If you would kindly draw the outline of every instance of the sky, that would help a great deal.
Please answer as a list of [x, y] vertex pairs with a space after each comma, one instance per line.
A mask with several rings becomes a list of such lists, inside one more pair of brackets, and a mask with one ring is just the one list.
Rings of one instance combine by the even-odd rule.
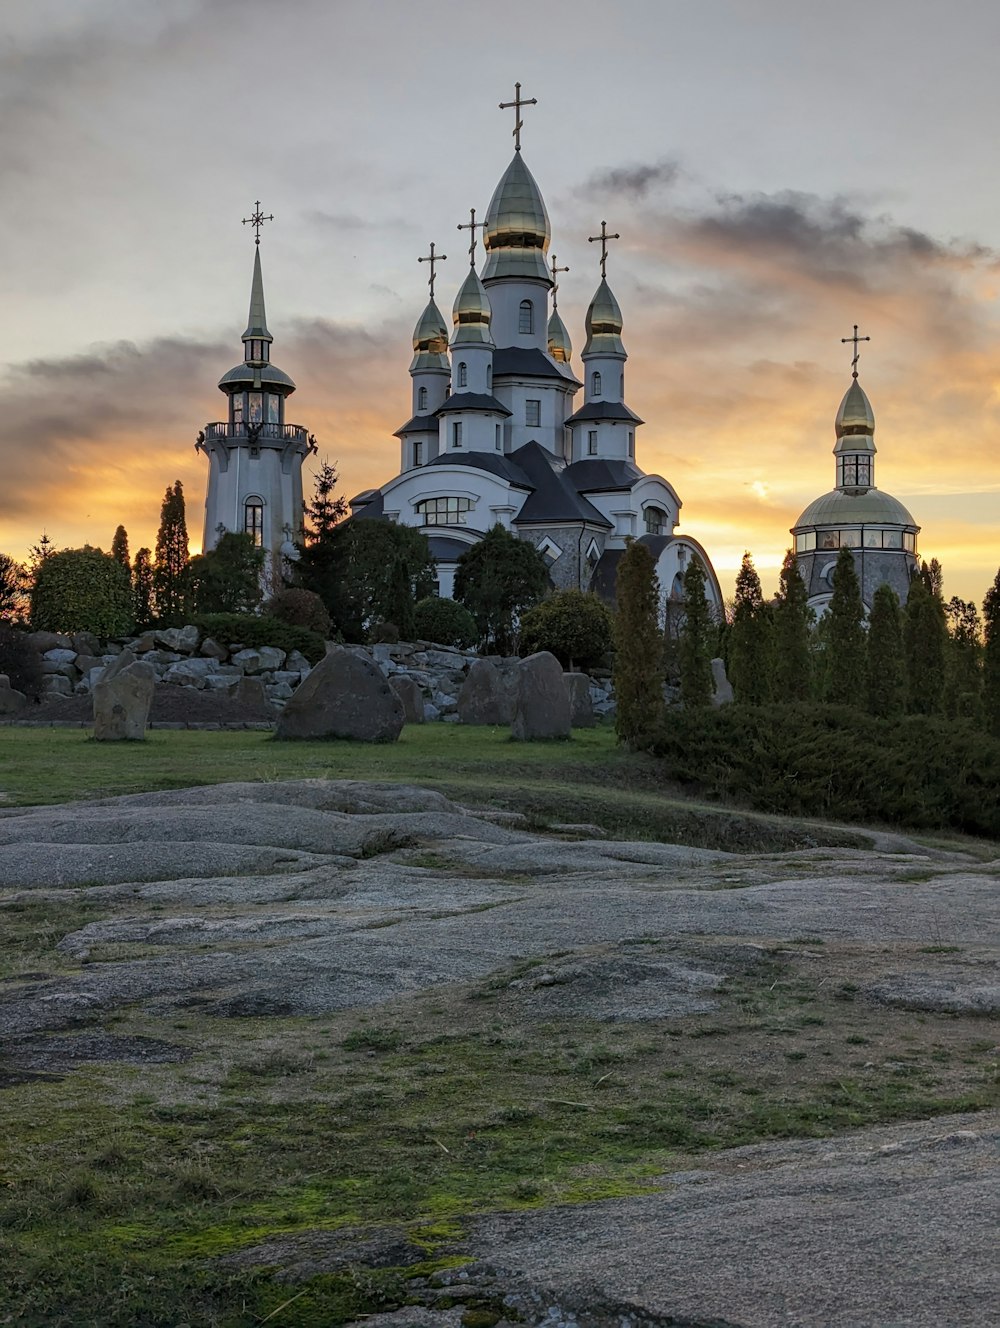
[[994, 131], [1000, 120], [1000, 6], [983, 0], [616, 0], [507, 0], [501, 5], [443, 0], [38, 0], [0, 10], [0, 551], [22, 558], [45, 531], [58, 547], [109, 546], [116, 525], [126, 525], [132, 550], [154, 542], [165, 487], [183, 480], [193, 552], [200, 544], [207, 461], [193, 450], [198, 431], [225, 411], [216, 380], [241, 359], [253, 256], [252, 228], [242, 225], [258, 197], [269, 214], [261, 244], [273, 360], [298, 383], [286, 416], [312, 431], [350, 496], [397, 474], [400, 448], [391, 432], [410, 416], [410, 335], [427, 297], [427, 243], [450, 255], [438, 271], [437, 300], [447, 315], [465, 268], [457, 223], [484, 209], [512, 154], [512, 113], [498, 110], [518, 79], [539, 104], [524, 111], [523, 154], [545, 197], [562, 274], [559, 303], [580, 363], [584, 315], [600, 276], [595, 235], [603, 218], [623, 238], [611, 247], [607, 275], [624, 313], [628, 403], [646, 422], [636, 437], [638, 464], [669, 479], [683, 500], [680, 529], [706, 546], [728, 595], [745, 548], [771, 590], [797, 514], [834, 483], [833, 417], [850, 379], [852, 325], [866, 335], [859, 371], [876, 413], [876, 484], [903, 501], [921, 527], [920, 552], [943, 562], [946, 594], [981, 600], [1000, 562], [1000, 190]]

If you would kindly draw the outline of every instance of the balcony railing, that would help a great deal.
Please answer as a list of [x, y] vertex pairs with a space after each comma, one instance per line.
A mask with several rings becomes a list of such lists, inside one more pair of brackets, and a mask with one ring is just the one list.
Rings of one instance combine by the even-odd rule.
[[246, 423], [213, 422], [206, 425], [204, 431], [206, 440], [219, 439], [237, 439], [246, 438], [252, 441], [255, 436], [257, 441], [297, 442], [308, 443], [309, 439], [308, 431], [304, 427], [292, 424], [283, 425], [268, 423], [252, 426], [253, 434], [249, 431]]

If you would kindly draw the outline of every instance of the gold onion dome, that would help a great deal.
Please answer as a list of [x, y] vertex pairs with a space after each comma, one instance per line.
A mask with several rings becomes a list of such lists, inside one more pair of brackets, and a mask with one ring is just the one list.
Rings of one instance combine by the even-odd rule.
[[414, 327], [412, 342], [414, 354], [411, 370], [425, 368], [447, 368], [448, 331], [444, 318], [432, 297]]
[[625, 351], [621, 338], [623, 319], [620, 307], [603, 276], [601, 282], [587, 311], [585, 322], [587, 337], [585, 354], [602, 353], [624, 355]]
[[452, 343], [478, 343], [493, 345], [489, 329], [493, 312], [484, 286], [474, 268], [471, 267], [458, 293], [453, 308], [454, 333]]
[[872, 406], [856, 377], [844, 396], [837, 413], [835, 424], [836, 435], [838, 439], [845, 436], [865, 434], [874, 434], [875, 422]]
[[487, 251], [487, 260], [483, 273], [484, 280], [512, 277], [534, 278], [552, 284], [545, 257], [551, 236], [550, 222], [539, 188], [518, 151], [497, 186], [487, 211], [484, 229], [484, 244]]
[[554, 310], [548, 322], [547, 335], [547, 344], [549, 353], [553, 359], [562, 363], [569, 363], [572, 352], [572, 346], [568, 331], [558, 312]]

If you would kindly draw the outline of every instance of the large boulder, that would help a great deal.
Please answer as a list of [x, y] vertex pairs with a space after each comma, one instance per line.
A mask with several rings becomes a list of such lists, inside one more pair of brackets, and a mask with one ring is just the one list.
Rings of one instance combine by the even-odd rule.
[[196, 625], [187, 625], [182, 627], [156, 629], [153, 634], [155, 642], [169, 651], [178, 652], [182, 654], [191, 654], [197, 649], [201, 633]]
[[527, 740], [565, 738], [571, 737], [571, 712], [569, 695], [561, 665], [551, 652], [542, 651], [527, 657], [518, 665], [514, 710], [511, 726], [511, 735], [514, 740]]
[[286, 658], [286, 652], [277, 647], [267, 646], [262, 646], [258, 648], [245, 648], [233, 654], [231, 658], [231, 662], [242, 669], [246, 675], [255, 675], [280, 669]]
[[502, 665], [483, 659], [476, 659], [472, 664], [457, 696], [457, 711], [460, 723], [472, 725], [508, 725], [513, 719], [519, 664]]
[[403, 674], [399, 674], [388, 677], [389, 686], [400, 702], [403, 708], [404, 722], [409, 724], [425, 722], [424, 705], [424, 699], [422, 690], [413, 679]]
[[137, 662], [131, 651], [123, 651], [106, 669], [93, 688], [94, 736], [95, 741], [143, 740], [147, 726], [156, 683], [156, 672], [147, 664]]
[[0, 718], [13, 718], [20, 714], [27, 706], [28, 702], [25, 694], [11, 687], [8, 675], [0, 673]]
[[284, 707], [277, 725], [275, 738], [343, 738], [369, 742], [390, 742], [398, 739], [404, 720], [403, 706], [376, 665], [369, 659], [335, 646], [311, 671]]
[[711, 660], [711, 666], [713, 681], [713, 690], [712, 705], [719, 706], [734, 702], [734, 692], [727, 675], [724, 661], [720, 658]]
[[571, 727], [576, 728], [585, 728], [594, 727], [596, 720], [592, 701], [590, 679], [588, 675], [574, 672], [564, 674], [564, 680], [569, 696], [571, 715]]

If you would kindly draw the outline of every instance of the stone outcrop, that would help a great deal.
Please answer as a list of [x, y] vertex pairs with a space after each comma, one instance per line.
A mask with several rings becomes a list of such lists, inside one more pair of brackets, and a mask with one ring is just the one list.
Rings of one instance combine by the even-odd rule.
[[126, 650], [105, 671], [93, 690], [94, 719], [94, 740], [99, 741], [143, 740], [148, 722], [156, 680], [154, 671], [149, 665], [137, 662], [133, 654]]
[[279, 719], [276, 734], [277, 739], [304, 738], [343, 738], [369, 742], [392, 742], [398, 739], [404, 720], [403, 706], [381, 672], [372, 661], [345, 649], [335, 647], [311, 672], [285, 706]]
[[457, 698], [457, 711], [460, 722], [469, 725], [508, 725], [513, 718], [519, 661], [496, 662], [488, 659], [474, 659]]
[[28, 703], [25, 694], [11, 687], [10, 680], [7, 674], [0, 674], [0, 718], [15, 718], [26, 708]]
[[587, 674], [573, 672], [563, 675], [570, 702], [571, 728], [588, 728], [595, 726], [596, 720], [591, 692], [591, 680]]
[[399, 674], [388, 678], [389, 685], [403, 707], [404, 722], [408, 724], [425, 723], [424, 703], [423, 694], [417, 683], [411, 678], [404, 674]]
[[569, 695], [561, 665], [551, 653], [542, 651], [529, 656], [519, 663], [513, 716], [511, 724], [511, 737], [519, 741], [571, 737], [571, 712]]

